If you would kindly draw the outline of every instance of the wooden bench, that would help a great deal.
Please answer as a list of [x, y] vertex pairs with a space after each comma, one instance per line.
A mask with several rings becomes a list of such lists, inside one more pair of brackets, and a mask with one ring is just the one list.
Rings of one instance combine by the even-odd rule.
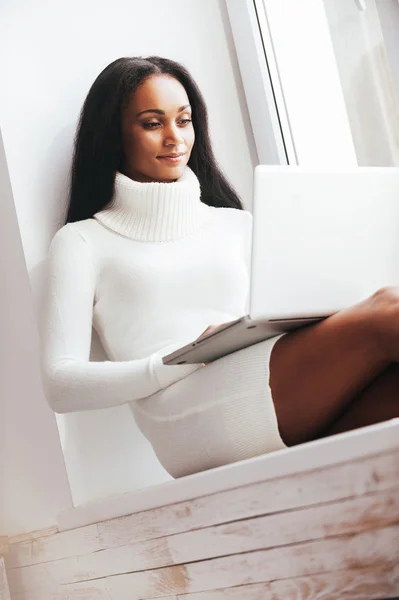
[[340, 600], [388, 599], [399, 597], [399, 418], [389, 422], [238, 463], [68, 511], [60, 515], [57, 528], [10, 540], [10, 551], [5, 558], [12, 600], [142, 600], [160, 598], [167, 600]]

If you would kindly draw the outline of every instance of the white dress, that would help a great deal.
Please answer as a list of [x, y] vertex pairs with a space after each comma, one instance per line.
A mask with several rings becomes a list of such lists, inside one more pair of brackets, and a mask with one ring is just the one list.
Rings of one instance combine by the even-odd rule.
[[[279, 434], [269, 383], [269, 359], [276, 337], [221, 359], [209, 365], [164, 366], [161, 357], [198, 337], [207, 327], [236, 319], [247, 312], [251, 217], [247, 211], [209, 207], [201, 202], [199, 183], [193, 172], [187, 167], [182, 178], [173, 183], [137, 183], [117, 173], [112, 206], [89, 219], [65, 226], [54, 236], [49, 253], [47, 297], [42, 342], [42, 374], [47, 400], [56, 412], [69, 412], [129, 404], [140, 428], [152, 445], [161, 463], [172, 476], [178, 477], [286, 447]], [[109, 359], [104, 362], [89, 362], [92, 326], [96, 329]]]

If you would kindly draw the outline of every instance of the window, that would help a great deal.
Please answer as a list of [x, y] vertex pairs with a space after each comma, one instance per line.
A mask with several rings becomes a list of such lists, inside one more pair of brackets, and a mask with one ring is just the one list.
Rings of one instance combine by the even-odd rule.
[[[399, 69], [399, 40], [392, 25], [393, 18], [399, 28], [399, 3], [394, 0], [274, 0], [226, 0], [260, 162], [272, 164], [296, 164], [318, 166], [399, 165], [399, 111], [398, 107]], [[281, 152], [271, 152], [272, 142], [265, 143], [265, 137], [273, 138], [275, 146]]]

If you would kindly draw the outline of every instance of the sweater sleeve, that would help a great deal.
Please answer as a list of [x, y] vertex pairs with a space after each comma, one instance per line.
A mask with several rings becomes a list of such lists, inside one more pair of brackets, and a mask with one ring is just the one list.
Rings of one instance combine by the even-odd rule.
[[89, 245], [74, 224], [68, 224], [58, 231], [51, 244], [48, 259], [46, 302], [41, 336], [42, 346], [42, 378], [45, 395], [49, 404], [56, 413], [63, 413], [104, 408], [120, 405], [149, 396], [187, 376], [203, 365], [171, 366], [162, 365], [162, 355], [156, 353], [146, 358], [128, 361], [117, 361], [94, 362], [89, 361], [91, 343], [93, 308], [95, 297], [96, 277], [91, 258]]

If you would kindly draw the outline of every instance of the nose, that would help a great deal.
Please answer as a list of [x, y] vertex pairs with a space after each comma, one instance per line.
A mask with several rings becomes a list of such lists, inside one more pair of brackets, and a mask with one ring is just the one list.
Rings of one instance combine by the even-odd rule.
[[171, 124], [165, 131], [164, 143], [167, 147], [172, 145], [175, 146], [180, 144], [184, 142], [184, 138], [181, 131], [175, 124]]

